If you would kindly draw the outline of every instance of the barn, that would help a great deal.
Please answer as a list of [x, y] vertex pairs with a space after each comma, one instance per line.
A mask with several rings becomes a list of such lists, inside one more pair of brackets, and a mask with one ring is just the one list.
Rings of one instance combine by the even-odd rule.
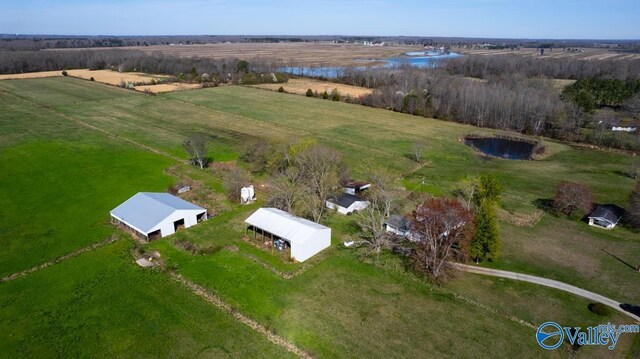
[[[322, 225], [290, 214], [284, 211], [274, 208], [260, 208], [246, 219], [244, 223], [248, 224], [247, 231], [252, 231], [254, 237], [260, 236], [273, 242], [274, 247], [290, 250], [291, 258], [299, 262], [303, 262], [331, 245], [331, 228]], [[282, 246], [278, 245], [282, 242]]]
[[333, 198], [328, 199], [325, 204], [327, 208], [335, 210], [339, 213], [344, 214], [348, 214], [354, 211], [358, 211], [364, 209], [369, 205], [368, 201], [359, 196], [347, 193], [345, 193]]
[[207, 210], [170, 194], [166, 193], [139, 192], [117, 207], [110, 212], [111, 217], [115, 222], [139, 235], [142, 238], [148, 240], [167, 236], [174, 233], [180, 228], [187, 228], [207, 219]]

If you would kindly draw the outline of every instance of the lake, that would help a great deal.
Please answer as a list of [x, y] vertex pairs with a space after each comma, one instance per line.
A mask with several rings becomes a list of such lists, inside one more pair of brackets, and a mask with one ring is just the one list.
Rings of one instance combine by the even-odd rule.
[[[363, 70], [370, 68], [393, 68], [405, 65], [409, 65], [417, 67], [436, 67], [440, 61], [459, 57], [463, 55], [456, 53], [444, 53], [432, 51], [416, 51], [404, 53], [406, 56], [395, 57], [386, 59], [386, 64], [369, 67], [363, 66], [355, 67], [356, 69]], [[335, 78], [343, 75], [347, 67], [342, 66], [338, 67], [284, 67], [279, 69], [279, 71], [300, 76]], [[361, 60], [367, 62], [371, 60]]]
[[520, 140], [495, 137], [466, 137], [464, 141], [465, 144], [485, 154], [496, 157], [512, 160], [531, 160], [535, 144], [530, 142]]

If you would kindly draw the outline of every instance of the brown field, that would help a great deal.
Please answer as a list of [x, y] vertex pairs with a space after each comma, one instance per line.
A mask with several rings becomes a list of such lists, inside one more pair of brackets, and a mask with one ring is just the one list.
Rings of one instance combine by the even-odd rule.
[[[300, 66], [341, 66], [374, 64], [376, 60], [397, 56], [408, 51], [413, 51], [423, 48], [419, 46], [369, 46], [354, 44], [337, 44], [329, 42], [321, 42], [317, 43], [229, 43], [194, 45], [178, 45], [172, 46], [164, 45], [132, 47], [121, 48], [139, 50], [149, 53], [158, 52], [169, 55], [176, 55], [182, 57], [190, 57], [194, 56], [219, 59], [226, 58], [237, 58], [249, 60], [257, 58], [276, 61], [280, 60], [285, 63], [293, 62]], [[73, 51], [76, 49], [57, 49], [52, 51]]]
[[340, 95], [343, 96], [360, 97], [372, 93], [372, 89], [354, 86], [345, 85], [329, 82], [317, 80], [309, 79], [294, 78], [289, 80], [286, 84], [263, 84], [252, 86], [253, 87], [277, 91], [280, 86], [284, 88], [286, 92], [304, 95], [308, 89], [321, 93], [325, 91], [329, 93], [335, 89], [337, 89]]
[[195, 89], [202, 88], [202, 85], [198, 84], [176, 83], [172, 83], [168, 84], [148, 85], [135, 86], [135, 90], [140, 92], [149, 91], [153, 93], [161, 93], [178, 91]]
[[478, 49], [457, 48], [452, 48], [452, 52], [457, 52], [466, 55], [497, 55], [514, 54], [524, 56], [533, 56], [545, 58], [572, 58], [588, 60], [619, 59], [618, 60], [640, 58], [640, 54], [621, 53], [611, 49], [589, 48], [579, 48], [577, 52], [569, 52], [565, 51], [561, 48], [555, 48], [550, 51], [546, 48], [544, 55], [540, 56], [539, 54], [539, 50], [534, 48], [522, 48], [519, 50], [512, 50], [508, 49], [500, 50]]
[[55, 77], [62, 76], [62, 71], [45, 71], [41, 72], [36, 72], [17, 74], [8, 74], [0, 75], [0, 80], [24, 79], [40, 78], [51, 77]]
[[151, 80], [160, 80], [168, 78], [170, 76], [157, 75], [153, 75], [142, 73], [133, 72], [121, 73], [115, 71], [105, 70], [96, 70], [80, 69], [78, 70], [67, 70], [69, 76], [71, 76], [88, 80], [92, 77], [98, 82], [117, 86], [123, 81], [127, 83], [129, 82], [136, 83], [143, 83], [147, 84], [151, 82]]

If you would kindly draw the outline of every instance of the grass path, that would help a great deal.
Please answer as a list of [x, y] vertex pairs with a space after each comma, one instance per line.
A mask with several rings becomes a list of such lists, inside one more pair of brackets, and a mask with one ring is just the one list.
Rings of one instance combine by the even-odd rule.
[[620, 306], [621, 303], [607, 297], [558, 281], [530, 275], [507, 271], [485, 268], [462, 264], [456, 263], [454, 265], [459, 269], [466, 272], [477, 274], [487, 275], [515, 280], [523, 281], [558, 289], [604, 304], [640, 322], [640, 317], [637, 316], [624, 310]]
[[260, 334], [264, 336], [273, 343], [302, 358], [313, 358], [310, 354], [297, 347], [297, 346], [271, 331], [264, 326], [244, 315], [215, 295], [203, 287], [195, 283], [176, 273], [170, 273], [171, 278], [182, 284], [191, 290], [195, 294], [203, 298], [220, 309], [230, 314], [238, 321], [248, 326]]
[[120, 239], [120, 238], [116, 236], [112, 236], [105, 240], [77, 250], [52, 260], [48, 261], [36, 266], [23, 271], [11, 274], [4, 277], [0, 279], [0, 283], [1, 283], [16, 279], [46, 268], [84, 253], [92, 251], [99, 248], [103, 247], [116, 241]]

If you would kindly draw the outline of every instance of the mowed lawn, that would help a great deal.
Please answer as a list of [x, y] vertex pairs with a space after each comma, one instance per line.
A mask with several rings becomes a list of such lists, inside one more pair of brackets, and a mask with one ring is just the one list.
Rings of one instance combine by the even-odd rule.
[[[139, 190], [163, 191], [174, 180], [163, 171], [177, 162], [168, 156], [187, 159], [181, 144], [192, 131], [211, 135], [213, 161], [233, 160], [255, 141], [312, 137], [341, 151], [357, 176], [369, 166], [388, 167], [400, 176], [418, 168], [408, 157], [413, 140], [426, 140], [428, 165], [405, 178], [407, 187], [415, 186], [425, 176], [430, 194], [447, 194], [451, 185], [468, 174], [494, 172], [505, 182], [504, 208], [525, 213], [536, 210], [533, 200], [551, 197], [555, 184], [574, 175], [592, 185], [598, 199], [623, 204], [634, 182], [622, 175], [631, 158], [548, 142], [553, 155], [540, 162], [513, 162], [482, 159], [457, 140], [466, 133], [491, 131], [368, 108], [241, 87], [227, 87], [152, 96], [75, 79], [57, 78], [0, 82], [0, 138], [1, 200], [0, 231], [2, 270], [10, 273], [31, 267], [82, 246], [102, 240], [114, 231], [108, 224], [108, 210]], [[181, 274], [209, 288], [237, 309], [318, 357], [508, 357], [566, 357], [565, 351], [543, 352], [535, 342], [533, 329], [517, 320], [533, 324], [556, 319], [568, 325], [594, 324], [604, 320], [624, 323], [624, 317], [599, 318], [586, 310], [587, 301], [537, 286], [467, 277], [444, 288], [428, 285], [396, 270], [363, 263], [350, 251], [335, 246], [307, 266], [287, 263], [240, 240], [243, 230], [242, 221], [254, 207], [230, 206], [231, 210], [192, 229], [152, 244]], [[14, 325], [16, 334], [3, 344], [15, 356], [88, 356], [91, 350], [112, 357], [225, 357], [249, 356], [280, 357], [285, 355], [197, 297], [170, 281], [164, 273], [144, 271], [134, 266], [128, 245], [121, 241], [0, 286], [0, 295], [3, 333]], [[545, 216], [532, 230], [501, 223], [505, 257], [495, 265], [557, 278], [622, 299], [640, 297], [637, 274], [594, 248], [604, 243], [622, 258], [640, 257], [639, 236], [626, 231], [593, 232], [583, 224]], [[192, 255], [176, 248], [172, 240], [181, 238], [220, 247], [211, 255]], [[579, 265], [581, 256], [600, 263], [567, 271], [560, 248], [574, 248], [576, 258], [565, 259]], [[582, 350], [584, 357], [624, 357], [631, 343], [629, 338], [614, 353], [588, 348]], [[334, 233], [334, 245], [340, 242], [349, 218], [330, 218], [339, 227]], [[292, 273], [304, 268], [308, 271], [287, 281], [269, 269]], [[589, 249], [576, 245], [581, 237], [588, 236]], [[130, 141], [153, 148], [169, 156], [148, 151]], [[622, 278], [622, 284], [610, 285], [611, 278]], [[33, 218], [20, 215], [29, 210]], [[113, 319], [100, 317], [113, 312]], [[136, 329], [146, 333], [136, 337]]]

